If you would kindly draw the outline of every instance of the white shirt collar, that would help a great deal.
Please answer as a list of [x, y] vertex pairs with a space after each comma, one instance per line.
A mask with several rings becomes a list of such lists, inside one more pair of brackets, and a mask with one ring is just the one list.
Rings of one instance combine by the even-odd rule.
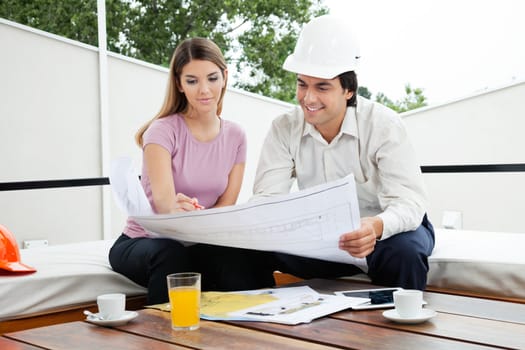
[[[333, 140], [339, 140], [341, 134], [346, 134], [358, 138], [358, 131], [356, 117], [356, 107], [347, 107], [344, 119], [339, 132]], [[316, 128], [311, 124], [304, 121], [303, 136], [309, 135], [318, 140], [322, 140], [326, 143], [322, 136]]]

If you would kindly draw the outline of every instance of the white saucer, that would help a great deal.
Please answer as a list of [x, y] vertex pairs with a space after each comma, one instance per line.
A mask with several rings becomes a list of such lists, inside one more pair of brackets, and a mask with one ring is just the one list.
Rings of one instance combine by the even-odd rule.
[[[101, 320], [96, 318], [92, 316], [88, 316], [86, 317], [86, 321], [102, 326], [112, 327], [119, 326], [123, 325], [127, 323], [138, 316], [138, 313], [134, 311], [125, 311], [124, 315], [121, 318], [112, 320]], [[94, 314], [97, 315], [99, 314]]]
[[424, 322], [437, 315], [436, 311], [431, 309], [423, 308], [419, 316], [414, 317], [406, 318], [401, 317], [395, 309], [388, 310], [383, 312], [383, 316], [388, 319], [400, 323], [415, 324]]

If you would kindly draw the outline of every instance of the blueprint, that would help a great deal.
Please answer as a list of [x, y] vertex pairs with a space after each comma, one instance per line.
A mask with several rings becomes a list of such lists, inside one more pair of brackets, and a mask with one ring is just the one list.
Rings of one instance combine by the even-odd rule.
[[366, 259], [354, 257], [338, 248], [339, 235], [357, 229], [360, 225], [359, 208], [353, 174], [340, 180], [284, 195], [269, 197], [260, 200], [232, 206], [165, 215], [140, 215], [131, 217], [150, 232], [162, 237], [167, 237], [186, 242], [195, 242], [233, 247], [281, 252], [285, 253], [331, 261], [348, 263], [356, 265], [366, 272], [367, 268]]

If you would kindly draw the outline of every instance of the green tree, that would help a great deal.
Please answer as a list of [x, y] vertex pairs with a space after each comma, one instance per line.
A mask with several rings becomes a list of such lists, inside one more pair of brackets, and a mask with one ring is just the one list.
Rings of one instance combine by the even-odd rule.
[[402, 112], [419, 108], [427, 105], [426, 98], [423, 94], [423, 89], [419, 88], [411, 88], [410, 84], [405, 85], [405, 91], [406, 95], [400, 102], [398, 106], [399, 108], [399, 112]]
[[[237, 71], [235, 86], [253, 92], [287, 101], [294, 101], [295, 76], [282, 70], [281, 65], [287, 55], [292, 52], [301, 27], [313, 17], [328, 12], [320, 0], [261, 0], [257, 1], [231, 0], [106, 0], [108, 50], [156, 64], [167, 66], [174, 48], [183, 39], [195, 36], [207, 37], [213, 40], [222, 48], [229, 63], [234, 64]], [[1, 0], [0, 5], [0, 17], [93, 45], [97, 45], [97, 33], [96, 0], [35, 0], [31, 1]]]
[[[301, 26], [312, 18], [328, 12], [320, 0], [191, 0], [106, 0], [107, 44], [109, 50], [152, 63], [167, 66], [174, 48], [183, 39], [195, 36], [207, 37], [213, 40], [222, 48], [229, 63], [235, 65], [234, 78], [236, 87], [256, 93], [290, 102], [295, 102], [296, 75], [283, 70], [281, 66], [285, 58], [293, 51]], [[96, 0], [1, 0], [0, 5], [0, 17], [95, 46], [98, 44]], [[375, 96], [375, 100], [397, 111], [402, 112], [428, 105], [421, 88], [412, 89], [408, 83], [405, 87], [406, 96], [401, 100], [394, 102], [380, 92]], [[371, 99], [373, 93], [361, 85], [357, 94]]]
[[243, 50], [242, 54], [238, 55], [236, 66], [239, 76], [235, 77], [238, 82], [236, 86], [246, 90], [290, 102], [295, 101], [295, 95], [296, 75], [282, 69], [282, 64], [287, 56], [293, 51], [302, 24], [308, 22], [311, 18], [327, 13], [327, 9], [321, 6], [319, 1], [297, 1], [268, 0], [264, 1], [240, 1], [247, 7], [245, 11], [252, 14], [250, 26], [237, 38]]
[[405, 91], [406, 95], [400, 100], [394, 102], [387, 97], [387, 96], [380, 92], [376, 94], [375, 101], [380, 103], [400, 113], [411, 110], [426, 106], [427, 105], [426, 98], [423, 94], [423, 89], [419, 88], [411, 88], [410, 84], [405, 84]]
[[367, 87], [363, 86], [358, 86], [357, 93], [359, 95], [368, 99], [371, 99], [372, 95], [372, 94]]
[[378, 93], [377, 93], [375, 97], [375, 101], [384, 105], [390, 108], [394, 109], [395, 105], [395, 103], [387, 97], [384, 93], [380, 92]]
[[[97, 3], [93, 0], [34, 0], [30, 1], [10, 0], [1, 0], [0, 5], [0, 17], [29, 26], [91, 45], [98, 46], [97, 14]], [[118, 0], [106, 0], [107, 42], [108, 49], [114, 52], [120, 52], [119, 46], [119, 34], [121, 29], [125, 24], [129, 11], [129, 3]]]

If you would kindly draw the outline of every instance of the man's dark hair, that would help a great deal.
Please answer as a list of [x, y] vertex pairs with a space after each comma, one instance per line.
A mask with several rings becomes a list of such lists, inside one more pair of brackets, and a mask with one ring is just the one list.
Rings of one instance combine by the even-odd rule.
[[351, 106], [354, 107], [356, 106], [357, 92], [358, 86], [357, 77], [354, 71], [349, 71], [338, 75], [341, 85], [343, 89], [347, 89], [352, 92], [353, 92], [353, 96], [348, 100], [347, 101], [347, 107]]

